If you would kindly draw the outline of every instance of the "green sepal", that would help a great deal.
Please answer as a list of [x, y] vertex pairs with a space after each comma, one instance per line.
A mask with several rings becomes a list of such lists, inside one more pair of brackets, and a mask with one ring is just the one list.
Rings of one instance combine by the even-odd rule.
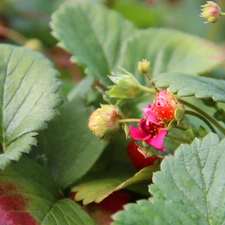
[[185, 111], [184, 106], [182, 103], [178, 102], [177, 103], [176, 107], [177, 107], [175, 112], [174, 117], [176, 121], [181, 121], [183, 119]]
[[126, 136], [126, 139], [129, 139], [130, 137], [130, 129], [128, 125], [124, 123], [123, 126], [124, 131]]
[[111, 81], [115, 84], [107, 93], [110, 97], [115, 98], [134, 98], [140, 91], [140, 85], [137, 79], [132, 74], [125, 70], [126, 69], [121, 68], [118, 72], [111, 74], [114, 76], [108, 76]]

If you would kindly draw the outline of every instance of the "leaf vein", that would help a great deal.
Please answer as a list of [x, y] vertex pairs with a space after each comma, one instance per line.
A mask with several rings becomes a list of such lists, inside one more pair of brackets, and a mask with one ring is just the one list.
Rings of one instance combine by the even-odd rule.
[[[5, 106], [5, 110], [11, 102], [14, 97], [18, 91], [22, 84], [24, 79], [32, 66], [34, 61], [36, 60], [34, 60], [30, 65], [28, 68], [27, 72], [23, 74], [25, 75], [22, 77], [24, 78], [20, 79], [20, 82], [17, 88], [17, 90], [16, 88], [12, 96], [11, 97], [11, 98]], [[23, 57], [23, 55], [17, 64], [18, 65], [14, 67], [16, 68], [18, 66]]]
[[[169, 164], [170, 169], [171, 173], [171, 177], [174, 184], [180, 192], [181, 193], [184, 195], [190, 204], [194, 208], [198, 211], [203, 215], [203, 213], [194, 205], [192, 200], [188, 198], [188, 195], [186, 195], [185, 191], [179, 188], [179, 186], [178, 186], [176, 181], [175, 183], [174, 175], [173, 174], [171, 165]], [[179, 201], [182, 202], [183, 206], [184, 204], [184, 202], [183, 201]], [[188, 214], [189, 218], [193, 219], [189, 216]]]
[[[109, 63], [107, 59], [107, 57], [105, 53], [105, 50], [95, 31], [95, 30], [91, 25], [89, 26], [90, 28], [90, 33], [91, 31], [94, 35], [97, 41], [97, 45], [98, 44], [100, 49], [102, 50], [103, 56], [109, 72], [110, 72], [111, 69], [110, 68]], [[90, 14], [85, 13], [83, 8], [81, 7], [80, 13], [81, 12], [82, 12], [84, 16], [85, 19], [86, 17], [89, 23], [85, 23], [87, 24], [93, 24], [91, 23], [93, 20], [94, 19], [87, 16]]]

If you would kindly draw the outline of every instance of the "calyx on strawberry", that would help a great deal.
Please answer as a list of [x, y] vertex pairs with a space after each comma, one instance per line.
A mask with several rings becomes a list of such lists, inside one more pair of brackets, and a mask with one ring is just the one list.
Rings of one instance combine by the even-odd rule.
[[162, 90], [158, 92], [154, 101], [152, 109], [153, 111], [156, 115], [159, 120], [165, 123], [168, 123], [175, 120], [175, 121], [179, 121], [183, 118], [184, 114], [184, 105], [177, 99], [175, 97], [169, 89], [165, 90]]
[[152, 155], [152, 153], [148, 150], [147, 150], [149, 154], [148, 154], [142, 149], [143, 148], [139, 146], [133, 141], [127, 145], [127, 152], [133, 166], [138, 170], [140, 170], [146, 167], [155, 164], [153, 163], [159, 159], [156, 155]]

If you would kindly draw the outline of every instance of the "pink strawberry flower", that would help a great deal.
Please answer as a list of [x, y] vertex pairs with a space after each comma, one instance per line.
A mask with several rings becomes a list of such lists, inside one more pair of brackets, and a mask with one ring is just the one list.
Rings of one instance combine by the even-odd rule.
[[144, 141], [148, 144], [159, 150], [164, 151], [166, 150], [163, 146], [164, 139], [168, 132], [168, 131], [169, 130], [165, 129], [165, 125], [159, 123], [159, 121], [152, 109], [153, 105], [151, 104], [147, 106], [149, 107], [148, 108], [144, 108], [142, 109], [145, 115], [146, 115], [146, 119], [141, 119], [139, 125], [139, 129], [132, 126], [130, 126], [130, 131], [131, 137], [135, 140], [139, 140]]

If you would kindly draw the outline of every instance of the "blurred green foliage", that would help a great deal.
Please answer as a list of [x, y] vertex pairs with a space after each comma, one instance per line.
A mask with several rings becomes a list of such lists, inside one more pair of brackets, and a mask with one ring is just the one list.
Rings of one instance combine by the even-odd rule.
[[[199, 17], [201, 7], [199, 7], [207, 1], [203, 0], [127, 0], [85, 0], [92, 2], [99, 2], [121, 13], [124, 17], [132, 21], [138, 28], [146, 28], [151, 26], [156, 27], [169, 27], [206, 38], [218, 42], [223, 42], [225, 35], [225, 29], [221, 29], [225, 26], [225, 20], [221, 19], [217, 24], [203, 24], [204, 20]], [[22, 0], [18, 1], [14, 0], [2, 0], [0, 3], [0, 24], [6, 25], [10, 28], [19, 32], [27, 38], [37, 38], [41, 40], [46, 47], [52, 47], [57, 43], [52, 37], [50, 33], [49, 23], [51, 14], [53, 12], [58, 8], [60, 4], [67, 2], [64, 0], [31, 0], [33, 1]], [[222, 10], [225, 8], [225, 2], [222, 0], [217, 0], [218, 4], [220, 5]], [[81, 0], [72, 0], [76, 2]]]
[[[49, 24], [51, 19], [51, 14], [63, 3], [72, 1], [79, 2], [98, 2], [118, 12], [123, 16], [133, 22], [135, 26], [139, 28], [158, 27], [167, 27], [183, 31], [187, 33], [199, 36], [212, 41], [221, 45], [224, 45], [225, 35], [225, 19], [221, 18], [216, 24], [204, 24], [204, 19], [199, 17], [201, 10], [201, 5], [207, 2], [204, 0], [122, 0], [34, 0], [30, 1], [24, 0], [0, 0], [0, 43], [10, 43], [18, 45], [23, 45], [29, 40], [33, 38], [40, 40], [43, 46], [42, 52], [50, 58], [52, 59], [60, 73], [64, 84], [63, 87], [63, 92], [67, 95], [74, 86], [71, 82], [76, 83], [79, 81], [82, 76], [83, 72], [82, 68], [77, 69], [70, 61], [70, 55], [63, 52], [57, 48], [55, 48], [57, 41], [53, 38]], [[219, 79], [224, 76], [223, 70], [218, 68], [209, 75]], [[8, 35], [7, 31], [2, 30], [1, 26], [16, 32], [18, 36], [11, 34], [13, 38]], [[218, 0], [217, 3], [221, 6], [221, 10], [225, 11], [225, 0]]]

